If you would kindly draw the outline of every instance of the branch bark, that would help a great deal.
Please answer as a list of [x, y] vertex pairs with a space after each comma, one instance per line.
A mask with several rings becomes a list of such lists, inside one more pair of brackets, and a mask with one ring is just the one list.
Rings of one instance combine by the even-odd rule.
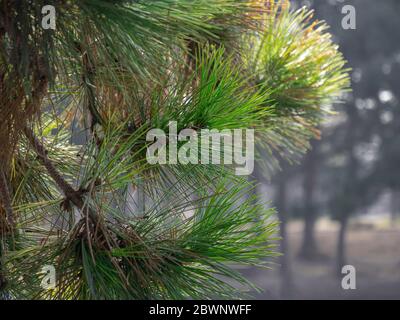
[[24, 129], [24, 133], [31, 145], [34, 149], [40, 160], [44, 166], [63, 194], [79, 209], [83, 209], [84, 205], [84, 201], [82, 199], [82, 195], [71, 186], [62, 176], [55, 167], [47, 155], [48, 153], [43, 145], [35, 135], [33, 131], [30, 128], [26, 127]]

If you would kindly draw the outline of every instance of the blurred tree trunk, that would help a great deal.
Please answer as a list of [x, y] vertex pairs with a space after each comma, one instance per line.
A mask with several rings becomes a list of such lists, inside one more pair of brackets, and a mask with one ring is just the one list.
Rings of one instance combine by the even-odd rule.
[[393, 228], [396, 224], [396, 220], [399, 215], [400, 207], [400, 191], [396, 190], [392, 190], [390, 196], [390, 206], [391, 224]]
[[346, 241], [345, 241], [349, 218], [356, 209], [357, 207], [357, 182], [359, 178], [358, 176], [359, 162], [356, 156], [356, 125], [359, 121], [357, 107], [346, 108], [347, 117], [348, 116], [346, 133], [345, 138], [345, 150], [348, 161], [348, 164], [345, 171], [344, 181], [340, 196], [334, 205], [336, 206], [336, 210], [339, 214], [338, 220], [340, 224], [340, 227], [337, 242], [337, 248], [336, 271], [337, 275], [341, 276], [342, 267], [347, 264], [346, 247]]
[[318, 154], [318, 141], [314, 141], [312, 144], [312, 148], [306, 156], [304, 164], [305, 167], [303, 188], [304, 196], [304, 205], [305, 209], [304, 214], [304, 220], [303, 241], [299, 256], [303, 259], [308, 260], [312, 260], [319, 256], [318, 249], [315, 237], [315, 225], [317, 216], [317, 212], [315, 204], [315, 193], [317, 185]]
[[287, 203], [287, 179], [285, 174], [281, 174], [279, 178], [276, 197], [276, 206], [278, 211], [278, 215], [280, 220], [280, 235], [281, 239], [280, 244], [280, 252], [283, 254], [280, 258], [281, 286], [281, 298], [290, 298], [292, 294], [293, 287], [292, 272], [290, 264], [290, 256], [289, 243], [287, 235], [287, 229], [288, 215], [286, 203]]
[[[253, 188], [248, 191], [247, 198], [251, 199], [253, 196], [254, 200], [253, 202], [255, 206], [256, 205], [260, 203], [259, 200], [262, 199], [260, 188], [260, 184], [271, 182], [266, 180], [262, 173], [262, 168], [260, 168], [260, 167], [257, 162], [256, 162], [254, 166], [254, 169], [252, 174], [248, 176], [248, 182], [253, 185]], [[256, 212], [260, 215], [262, 213]], [[256, 218], [259, 220], [259, 217]]]
[[347, 264], [346, 253], [346, 234], [348, 223], [348, 218], [345, 214], [340, 220], [340, 225], [337, 244], [337, 264], [336, 268], [337, 274], [340, 278], [342, 275], [342, 268]]

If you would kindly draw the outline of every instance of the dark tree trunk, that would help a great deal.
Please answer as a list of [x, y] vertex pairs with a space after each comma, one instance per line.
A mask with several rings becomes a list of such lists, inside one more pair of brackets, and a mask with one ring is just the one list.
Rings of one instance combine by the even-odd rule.
[[305, 168], [303, 188], [304, 192], [304, 205], [305, 209], [304, 216], [304, 220], [303, 241], [299, 256], [303, 259], [308, 260], [312, 260], [319, 256], [318, 249], [315, 237], [315, 226], [317, 215], [315, 200], [315, 194], [317, 181], [318, 147], [318, 142], [315, 141], [312, 146], [312, 150], [308, 154], [305, 159]]
[[391, 223], [392, 227], [394, 227], [396, 223], [396, 220], [399, 215], [400, 207], [400, 192], [396, 190], [392, 190], [394, 191], [391, 191], [390, 203], [390, 207]]
[[315, 237], [315, 229], [316, 217], [315, 212], [309, 209], [309, 210], [305, 217], [304, 221], [303, 240], [301, 250], [299, 256], [302, 259], [311, 261], [318, 257], [319, 257], [319, 253]]
[[293, 294], [293, 285], [292, 272], [290, 262], [290, 256], [289, 243], [287, 233], [287, 226], [288, 216], [286, 204], [287, 202], [287, 184], [286, 177], [282, 174], [279, 178], [276, 201], [277, 211], [278, 209], [278, 215], [280, 219], [280, 235], [281, 239], [280, 244], [280, 251], [282, 255], [280, 258], [281, 286], [281, 298], [291, 298]]
[[355, 125], [359, 120], [357, 108], [347, 108], [346, 112], [348, 116], [348, 120], [345, 138], [345, 149], [349, 163], [345, 169], [345, 178], [338, 198], [334, 199], [333, 207], [334, 212], [339, 214], [338, 218], [340, 226], [337, 242], [337, 253], [335, 271], [337, 275], [342, 276], [341, 271], [344, 265], [346, 265], [346, 242], [345, 240], [348, 224], [351, 214], [353, 214], [357, 208], [356, 198], [357, 200], [357, 191], [356, 187], [359, 180], [358, 170], [360, 166], [355, 152], [356, 146], [356, 134]]
[[340, 221], [340, 225], [337, 244], [337, 264], [336, 268], [337, 274], [339, 277], [343, 274], [341, 273], [343, 266], [347, 265], [346, 252], [346, 234], [348, 223], [348, 219], [345, 215]]
[[[248, 176], [248, 180], [249, 182], [253, 187], [248, 191], [247, 195], [247, 199], [253, 199], [252, 204], [255, 206], [259, 204], [260, 202], [259, 200], [261, 199], [260, 195], [259, 184], [265, 182], [265, 178], [263, 177], [261, 168], [255, 162], [254, 170], [252, 174]], [[262, 213], [258, 212], [257, 211], [257, 220], [259, 221], [261, 217], [262, 216], [258, 216]]]

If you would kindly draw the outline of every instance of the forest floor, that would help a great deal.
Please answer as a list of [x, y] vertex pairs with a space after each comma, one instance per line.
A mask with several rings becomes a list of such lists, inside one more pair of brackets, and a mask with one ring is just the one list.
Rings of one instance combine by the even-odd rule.
[[356, 268], [356, 290], [344, 290], [341, 286], [341, 278], [335, 275], [335, 261], [336, 241], [338, 229], [337, 225], [327, 220], [318, 221], [316, 235], [321, 256], [317, 261], [307, 262], [297, 258], [302, 238], [302, 224], [298, 222], [289, 223], [290, 262], [292, 273], [292, 285], [289, 289], [284, 287], [289, 294], [282, 293], [282, 281], [279, 271], [279, 265], [275, 265], [272, 270], [247, 269], [242, 272], [264, 291], [260, 294], [252, 294], [257, 299], [387, 299], [400, 299], [400, 225], [395, 227], [382, 220], [370, 222], [353, 222], [348, 231], [346, 240], [348, 263]]

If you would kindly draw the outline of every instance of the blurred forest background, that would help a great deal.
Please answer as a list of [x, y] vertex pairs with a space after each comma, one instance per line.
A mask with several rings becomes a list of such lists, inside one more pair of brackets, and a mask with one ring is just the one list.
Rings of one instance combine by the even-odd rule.
[[[311, 1], [292, 1], [297, 5], [306, 5], [314, 9], [317, 18], [329, 22], [330, 30], [352, 68], [352, 93], [347, 94], [344, 104], [333, 107], [336, 114], [330, 117], [321, 128], [321, 139], [312, 142], [312, 149], [299, 165], [285, 165], [281, 173], [274, 176], [272, 181], [266, 181], [258, 171], [257, 179], [262, 182], [257, 191], [278, 209], [281, 221], [281, 250], [284, 254], [272, 272], [256, 270], [243, 270], [247, 275], [265, 291], [255, 297], [262, 299], [400, 299], [400, 105], [400, 0], [316, 0]], [[341, 286], [341, 268], [347, 264], [353, 265], [357, 272], [357, 290], [343, 290]], [[342, 25], [342, 7], [348, 4], [356, 8], [356, 30], [343, 30]]]

